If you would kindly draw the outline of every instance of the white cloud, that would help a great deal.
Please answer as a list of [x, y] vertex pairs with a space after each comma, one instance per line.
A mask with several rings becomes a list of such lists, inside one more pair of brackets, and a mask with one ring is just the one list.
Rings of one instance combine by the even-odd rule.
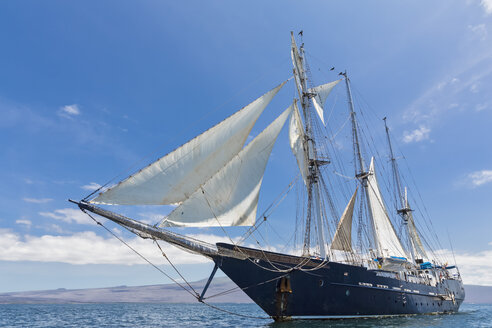
[[69, 105], [62, 107], [62, 110], [68, 114], [71, 115], [79, 115], [80, 113], [80, 109], [79, 111], [78, 105], [74, 104], [73, 105]]
[[71, 104], [73, 105], [68, 105], [64, 106], [59, 109], [58, 114], [59, 115], [66, 118], [71, 118], [80, 114], [81, 113], [78, 105], [76, 104]]
[[[468, 25], [468, 29], [476, 35], [480, 40], [484, 40], [486, 39], [488, 34], [485, 24], [480, 24], [478, 25]], [[492, 1], [491, 2], [492, 4]]]
[[[39, 213], [41, 216], [63, 221], [68, 223], [87, 224], [94, 224], [94, 222], [88, 215], [77, 209], [69, 208], [63, 209], [58, 209], [52, 212], [41, 212]], [[104, 222], [104, 220], [100, 218], [97, 219]]]
[[[145, 264], [144, 260], [115, 238], [106, 239], [92, 232], [82, 232], [67, 236], [57, 236], [53, 235], [33, 236], [28, 235], [23, 237], [9, 230], [0, 229], [0, 260], [9, 261], [25, 261], [60, 262], [74, 264], [123, 264], [128, 265]], [[157, 247], [151, 241], [137, 237], [125, 240], [128, 244], [155, 264], [167, 264]], [[175, 264], [185, 264], [204, 263], [209, 261], [202, 256], [194, 255], [163, 242], [159, 244], [163, 250]], [[222, 241], [227, 242], [228, 238], [211, 235], [192, 235], [191, 237], [206, 241], [215, 242]]]
[[470, 91], [470, 92], [474, 93], [478, 93], [480, 91], [479, 88], [479, 84], [477, 83], [475, 83], [471, 85], [469, 89]]
[[166, 214], [164, 210], [162, 213], [144, 212], [138, 213], [139, 216], [144, 219], [140, 219], [138, 220], [142, 222], [151, 225], [153, 225], [162, 220]]
[[492, 0], [481, 0], [481, 2], [480, 3], [484, 10], [487, 15], [492, 14]]
[[492, 170], [482, 170], [480, 171], [476, 171], [471, 173], [467, 175], [469, 182], [473, 185], [471, 186], [477, 187], [484, 184], [492, 182]]
[[85, 190], [94, 191], [102, 187], [100, 186], [102, 185], [97, 184], [99, 183], [92, 182], [88, 184], [81, 187], [81, 188]]
[[[467, 252], [461, 252], [457, 251], [454, 256], [462, 277], [464, 284], [485, 285], [492, 285], [492, 248], [485, 250], [471, 253]], [[453, 253], [449, 250], [442, 250], [437, 252], [438, 253], [444, 255], [444, 258], [453, 259]], [[492, 246], [492, 242], [488, 244]], [[451, 262], [448, 264], [455, 264]]]
[[405, 143], [418, 142], [428, 139], [431, 130], [428, 128], [424, 126], [420, 126], [419, 128], [409, 132], [407, 131], [404, 132], [403, 140]]
[[24, 219], [19, 219], [21, 220], [16, 220], [15, 223], [18, 224], [27, 225], [25, 226], [29, 227], [33, 224], [32, 223], [30, 220]]
[[[90, 264], [119, 264], [130, 265], [145, 264], [145, 262], [127, 247], [114, 238], [106, 238], [99, 236], [93, 232], [82, 232], [67, 236], [57, 236], [53, 235], [33, 236], [27, 235], [23, 237], [7, 229], [0, 229], [0, 260], [7, 261], [23, 261], [60, 262], [79, 265]], [[492, 285], [492, 248], [472, 253], [456, 251], [455, 258], [465, 284]], [[158, 265], [166, 263], [157, 247], [151, 241], [136, 237], [124, 240], [153, 263]], [[191, 254], [161, 241], [160, 245], [163, 250], [175, 264], [194, 264], [207, 262], [206, 258]], [[191, 235], [191, 237], [208, 242], [228, 242], [227, 238], [214, 235]], [[435, 252], [448, 259], [453, 259], [452, 251], [446, 250]]]
[[38, 199], [36, 198], [23, 198], [24, 201], [29, 203], [33, 203], [40, 204], [47, 203], [53, 200], [54, 199], [48, 198], [42, 198]]
[[488, 106], [487, 104], [483, 103], [479, 104], [478, 103], [475, 107], [475, 110], [478, 112], [483, 110], [487, 108]]
[[[485, 86], [489, 85], [492, 74], [492, 48], [484, 42], [470, 41], [469, 43], [471, 48], [478, 49], [466, 58], [462, 58], [453, 65], [450, 66], [447, 75], [438, 78], [433, 84], [428, 86], [423, 93], [419, 96], [403, 111], [403, 120], [431, 128], [435, 121], [439, 121], [442, 123], [452, 104], [460, 104], [462, 109], [468, 108], [472, 108], [483, 99], [488, 99]], [[470, 92], [475, 94], [470, 98]]]
[[55, 224], [52, 224], [46, 227], [43, 227], [43, 228], [51, 233], [55, 232], [60, 234], [64, 233], [63, 234], [69, 233], [68, 232], [61, 228], [59, 225]]

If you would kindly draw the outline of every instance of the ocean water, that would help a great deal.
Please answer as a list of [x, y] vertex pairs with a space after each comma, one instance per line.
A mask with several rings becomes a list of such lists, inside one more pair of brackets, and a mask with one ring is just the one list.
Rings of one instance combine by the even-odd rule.
[[[492, 305], [482, 305], [464, 304], [458, 313], [442, 315], [418, 315], [401, 317], [333, 320], [295, 320], [290, 322], [276, 323], [271, 320], [242, 317], [216, 310], [201, 304], [127, 304], [0, 304], [0, 327], [93, 327], [226, 327], [276, 327], [280, 328], [317, 327], [461, 327], [492, 327]], [[217, 306], [227, 311], [248, 315], [264, 317], [264, 313], [254, 304], [221, 304]]]

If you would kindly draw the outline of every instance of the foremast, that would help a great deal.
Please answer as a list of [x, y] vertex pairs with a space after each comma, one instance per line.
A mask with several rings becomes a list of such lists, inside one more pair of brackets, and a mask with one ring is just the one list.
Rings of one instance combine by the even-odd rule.
[[308, 200], [303, 249], [303, 256], [310, 256], [312, 222], [312, 218], [316, 217], [316, 228], [320, 254], [320, 258], [326, 258], [326, 244], [323, 225], [323, 213], [321, 205], [319, 179], [320, 175], [319, 166], [330, 163], [326, 159], [322, 160], [318, 158], [315, 144], [314, 135], [312, 131], [312, 120], [310, 106], [310, 98], [315, 95], [308, 91], [305, 61], [305, 55], [303, 45], [298, 50], [294, 37], [293, 32], [291, 32], [291, 52], [293, 64], [293, 71], [304, 119], [304, 138], [303, 143], [308, 167], [306, 181], [305, 181], [307, 190]]

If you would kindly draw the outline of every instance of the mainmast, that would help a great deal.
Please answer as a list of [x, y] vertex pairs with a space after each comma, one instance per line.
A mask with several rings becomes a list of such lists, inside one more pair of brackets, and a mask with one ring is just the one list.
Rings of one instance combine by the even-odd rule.
[[321, 205], [319, 179], [319, 166], [328, 163], [324, 160], [318, 160], [315, 146], [315, 142], [312, 130], [311, 111], [309, 110], [310, 104], [310, 93], [308, 92], [306, 71], [305, 68], [305, 58], [303, 44], [298, 51], [294, 38], [293, 32], [291, 32], [292, 46], [291, 50], [294, 68], [293, 69], [303, 114], [304, 120], [304, 134], [305, 138], [304, 143], [307, 154], [308, 168], [307, 186], [308, 196], [308, 202], [306, 222], [303, 250], [303, 255], [309, 255], [310, 251], [311, 227], [311, 221], [314, 213], [316, 219], [318, 239], [321, 258], [326, 258], [326, 245], [323, 226], [323, 213]]
[[371, 204], [367, 190], [368, 188], [368, 184], [367, 179], [370, 173], [366, 170], [363, 157], [361, 152], [356, 118], [350, 84], [350, 80], [347, 75], [346, 71], [339, 74], [345, 77], [350, 116], [351, 117], [352, 131], [353, 142], [354, 160], [355, 176], [360, 182], [363, 187], [361, 192], [366, 195], [368, 211], [374, 238], [374, 243], [378, 254], [382, 254], [382, 251], [378, 242], [375, 237], [376, 235], [374, 229], [374, 219], [372, 215]]
[[[353, 100], [350, 86], [350, 82], [348, 77], [346, 71], [343, 73], [341, 73], [345, 78], [348, 99], [349, 109], [351, 117], [352, 131], [354, 152], [354, 156], [355, 174], [357, 178], [362, 179], [361, 181], [364, 181], [364, 179], [367, 175], [364, 164], [364, 161], [361, 153], [356, 120], [356, 114], [354, 110]], [[360, 165], [357, 168], [357, 162]]]

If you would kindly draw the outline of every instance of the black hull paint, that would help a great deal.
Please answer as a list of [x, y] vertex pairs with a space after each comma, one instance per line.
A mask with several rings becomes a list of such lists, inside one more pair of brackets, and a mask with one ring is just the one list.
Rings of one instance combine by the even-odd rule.
[[[453, 279], [445, 279], [436, 286], [409, 282], [395, 277], [390, 277], [393, 273], [367, 269], [363, 267], [333, 262], [329, 262], [315, 270], [305, 271], [322, 262], [318, 260], [313, 260], [301, 270], [295, 269], [289, 272], [280, 272], [276, 269], [287, 269], [294, 266], [293, 256], [286, 259], [283, 255], [273, 253], [261, 252], [257, 258], [240, 259], [220, 256], [214, 258], [220, 269], [240, 287], [257, 304], [269, 315], [278, 321], [290, 317], [299, 317], [393, 315], [454, 312], [458, 310], [464, 298], [464, 289], [461, 281]], [[232, 245], [219, 243], [218, 247], [233, 249]], [[250, 250], [259, 254], [257, 250], [241, 248], [243, 252]], [[274, 255], [281, 255], [280, 259]]]

